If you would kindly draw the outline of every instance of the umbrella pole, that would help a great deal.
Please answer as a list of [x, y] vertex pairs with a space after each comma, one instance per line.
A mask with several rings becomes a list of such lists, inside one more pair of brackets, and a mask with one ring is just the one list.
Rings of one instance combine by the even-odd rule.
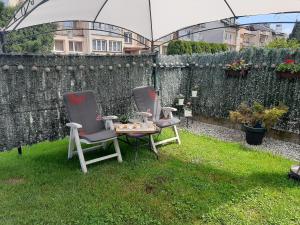
[[155, 51], [154, 46], [154, 41], [151, 41], [151, 53], [154, 53], [154, 49]]

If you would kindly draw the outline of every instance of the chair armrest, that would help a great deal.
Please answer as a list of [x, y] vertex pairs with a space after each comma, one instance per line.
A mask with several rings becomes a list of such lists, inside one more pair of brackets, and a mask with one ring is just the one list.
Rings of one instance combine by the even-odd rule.
[[77, 129], [81, 129], [82, 127], [82, 125], [77, 123], [74, 123], [70, 122], [72, 123], [68, 123], [65, 125], [71, 128]]
[[147, 112], [137, 112], [135, 113], [139, 116], [146, 117], [152, 117], [152, 114]]
[[113, 120], [115, 120], [119, 118], [116, 116], [106, 116], [102, 117], [103, 121], [104, 119], [105, 125], [106, 130], [114, 130], [114, 127]]
[[146, 123], [148, 120], [148, 118], [152, 117], [152, 114], [147, 112], [136, 112], [137, 115], [142, 117], [142, 122]]
[[114, 120], [118, 119], [118, 117], [116, 116], [111, 115], [113, 116], [105, 116], [101, 118], [104, 120]]
[[164, 118], [168, 118], [172, 119], [173, 117], [173, 113], [171, 112], [176, 112], [177, 110], [176, 108], [170, 107], [162, 107], [162, 111], [163, 111]]
[[170, 107], [162, 107], [162, 110], [165, 111], [175, 112], [178, 111], [176, 108]]

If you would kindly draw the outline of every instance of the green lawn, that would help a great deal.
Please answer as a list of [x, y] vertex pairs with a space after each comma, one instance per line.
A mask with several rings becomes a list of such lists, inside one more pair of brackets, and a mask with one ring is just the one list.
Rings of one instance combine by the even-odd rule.
[[[171, 144], [160, 148], [160, 159], [156, 160], [153, 154], [145, 149], [141, 149], [137, 163], [134, 165], [134, 152], [125, 145], [121, 145], [124, 163], [120, 164], [115, 160], [111, 160], [89, 166], [87, 175], [83, 175], [80, 170], [79, 162], [77, 158], [67, 161], [67, 140], [51, 143], [46, 142], [26, 148], [22, 157], [18, 157], [16, 150], [0, 154], [0, 225], [9, 224], [13, 225], [24, 224], [78, 224], [82, 225], [95, 224], [244, 224], [300, 224], [300, 184], [287, 179], [289, 168], [294, 162], [267, 153], [257, 152], [246, 148], [236, 143], [227, 143], [210, 138], [191, 134], [185, 131], [181, 132], [182, 145]], [[168, 130], [163, 136], [171, 135]]]

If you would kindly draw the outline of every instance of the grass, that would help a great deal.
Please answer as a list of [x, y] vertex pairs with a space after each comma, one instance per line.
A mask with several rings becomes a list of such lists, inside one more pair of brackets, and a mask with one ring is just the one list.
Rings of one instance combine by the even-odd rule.
[[[287, 173], [293, 162], [283, 158], [262, 152], [257, 152], [246, 148], [236, 143], [228, 143], [181, 131], [182, 145], [171, 144], [160, 148], [160, 159], [156, 160], [153, 154], [145, 149], [140, 151], [137, 163], [134, 165], [134, 153], [127, 145], [121, 145], [122, 154], [124, 162], [119, 165], [115, 159], [89, 166], [87, 176], [80, 172], [78, 159], [66, 160], [67, 139], [51, 143], [47, 142], [25, 148], [23, 156], [18, 157], [16, 150], [0, 154], [0, 225], [35, 224], [142, 224], [295, 224], [300, 224], [300, 189], [299, 183], [287, 179]], [[113, 149], [91, 154], [102, 154]], [[163, 136], [171, 135], [168, 130]]]

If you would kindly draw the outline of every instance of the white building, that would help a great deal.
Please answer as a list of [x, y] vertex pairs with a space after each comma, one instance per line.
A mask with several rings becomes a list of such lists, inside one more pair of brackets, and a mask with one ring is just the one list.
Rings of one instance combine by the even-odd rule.
[[[185, 36], [179, 39], [182, 39], [180, 40], [202, 41], [212, 43], [222, 43], [227, 44], [230, 50], [236, 50], [237, 48], [236, 44], [237, 42], [237, 33], [238, 29], [234, 27], [228, 27], [235, 25], [234, 21], [232, 20], [224, 20], [220, 21], [216, 21], [198, 25], [184, 29], [178, 32], [178, 37]], [[219, 28], [220, 29], [215, 29], [215, 28]]]

